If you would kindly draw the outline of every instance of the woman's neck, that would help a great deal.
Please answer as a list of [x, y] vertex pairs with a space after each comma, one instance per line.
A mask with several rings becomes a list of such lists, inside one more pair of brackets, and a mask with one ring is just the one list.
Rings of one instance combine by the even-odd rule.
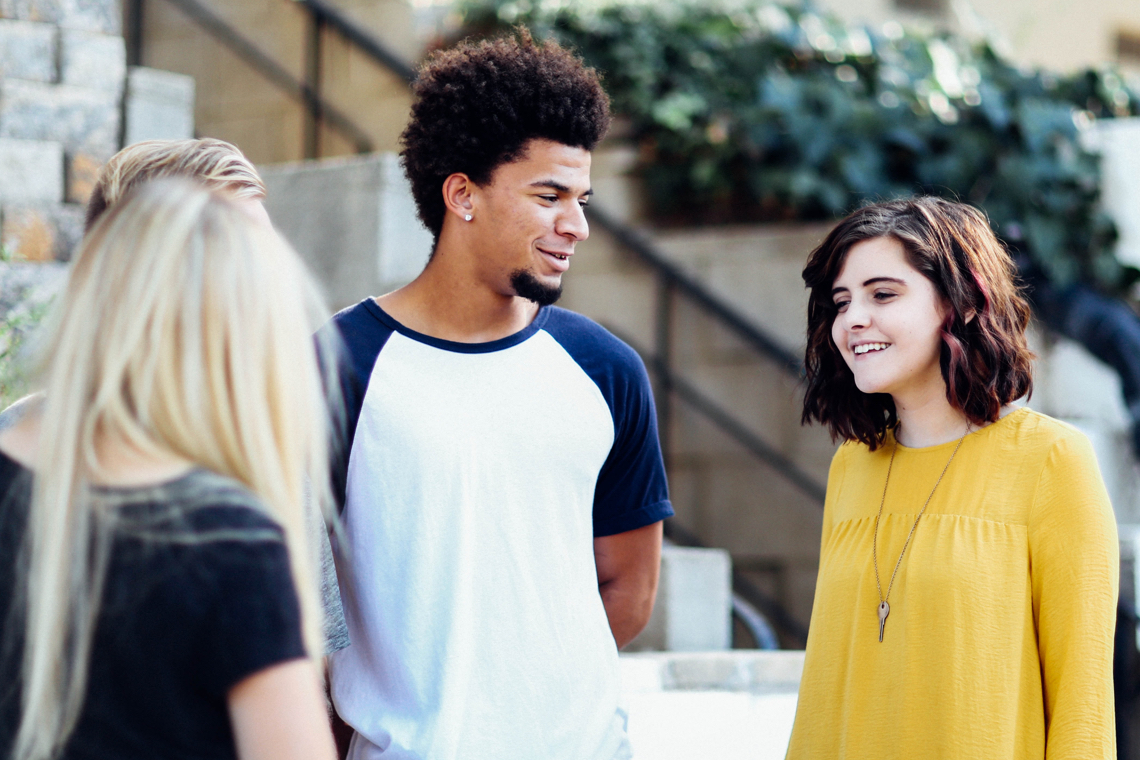
[[101, 485], [125, 487], [137, 487], [155, 485], [181, 477], [194, 468], [194, 462], [164, 450], [143, 451], [120, 438], [98, 437], [94, 443], [100, 470], [92, 480]]
[[[120, 437], [101, 435], [95, 441], [96, 456], [101, 470], [92, 477], [92, 481], [100, 485], [126, 487], [136, 487], [154, 485], [172, 480], [190, 471], [194, 465], [191, 461], [164, 450], [144, 451], [132, 445]], [[38, 454], [41, 419], [40, 409], [35, 409], [23, 417], [13, 426], [0, 433], [0, 449], [13, 459], [29, 469], [33, 469]]]
[[926, 398], [901, 400], [895, 398], [895, 403], [900, 425], [896, 432], [898, 442], [906, 447], [919, 448], [937, 445], [956, 440], [967, 432], [969, 420], [962, 412], [950, 405], [943, 394]]

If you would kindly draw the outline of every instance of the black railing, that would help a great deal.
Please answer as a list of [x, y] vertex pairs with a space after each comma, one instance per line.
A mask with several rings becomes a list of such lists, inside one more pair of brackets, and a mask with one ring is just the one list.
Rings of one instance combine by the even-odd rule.
[[[781, 345], [780, 342], [684, 273], [657, 250], [655, 246], [641, 234], [594, 204], [589, 207], [588, 216], [628, 249], [653, 268], [667, 291], [672, 290], [685, 296], [704, 311], [714, 317], [724, 325], [791, 376], [799, 378], [803, 371], [801, 359]], [[658, 321], [662, 319], [663, 304], [658, 305]]]
[[[281, 91], [301, 104], [307, 115], [305, 134], [304, 155], [311, 158], [319, 157], [319, 130], [324, 123], [343, 136], [358, 153], [370, 153], [376, 149], [372, 138], [341, 110], [324, 99], [320, 93], [320, 32], [322, 24], [327, 23], [332, 28], [340, 29], [324, 15], [320, 24], [314, 23], [315, 32], [311, 31], [306, 48], [306, 76], [309, 81], [301, 81], [275, 59], [234, 28], [206, 4], [197, 0], [160, 0], [176, 8], [212, 38], [239, 57]], [[145, 17], [148, 0], [128, 0], [127, 18], [128, 60], [134, 65], [143, 65], [145, 49]], [[311, 12], [310, 1], [302, 3]]]
[[408, 83], [413, 82], [416, 76], [415, 69], [397, 54], [391, 51], [368, 31], [337, 8], [322, 0], [293, 0], [309, 12], [314, 25], [326, 26], [376, 62]]
[[[752, 456], [766, 464], [792, 484], [815, 503], [822, 505], [826, 487], [751, 430], [730, 412], [677, 373], [670, 363], [671, 350], [671, 337], [668, 330], [661, 329], [662, 315], [658, 314], [658, 351], [654, 354], [612, 325], [607, 325], [607, 329], [636, 350], [658, 381], [658, 387], [683, 402], [748, 451]], [[658, 418], [663, 451], [667, 438], [666, 427], [668, 416], [659, 410]]]
[[416, 75], [414, 69], [399, 56], [391, 51], [340, 10], [321, 0], [292, 0], [308, 13], [308, 27], [305, 58], [306, 86], [316, 96], [306, 101], [305, 140], [305, 157], [316, 158], [321, 156], [320, 133], [326, 114], [320, 94], [323, 86], [322, 62], [324, 33], [327, 29], [337, 34], [382, 67], [401, 78], [405, 83], [411, 83]]

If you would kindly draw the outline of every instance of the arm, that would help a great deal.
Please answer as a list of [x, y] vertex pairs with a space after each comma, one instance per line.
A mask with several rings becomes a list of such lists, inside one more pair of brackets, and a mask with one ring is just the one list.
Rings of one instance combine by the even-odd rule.
[[237, 683], [228, 693], [227, 700], [239, 760], [335, 760], [336, 755], [318, 674], [311, 660], [288, 661], [259, 671]]
[[1082, 437], [1058, 441], [1053, 447], [1038, 483], [1028, 526], [1034, 613], [1044, 693], [1048, 760], [1097, 759], [1116, 758], [1112, 666], [1118, 583], [1119, 553], [1115, 520], [1090, 444]]
[[594, 539], [594, 552], [599, 588], [611, 630], [619, 649], [629, 643], [646, 625], [653, 609], [659, 574], [663, 523], [659, 521], [634, 530]]

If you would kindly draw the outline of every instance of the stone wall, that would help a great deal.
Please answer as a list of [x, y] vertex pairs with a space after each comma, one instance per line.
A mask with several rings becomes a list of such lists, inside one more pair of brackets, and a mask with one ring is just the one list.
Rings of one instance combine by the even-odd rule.
[[[82, 234], [83, 210], [101, 165], [121, 147], [125, 133], [129, 141], [154, 137], [180, 138], [192, 136], [193, 81], [176, 75], [135, 69], [128, 73], [118, 0], [0, 0], [0, 242], [7, 257], [30, 261], [67, 261]], [[132, 93], [126, 93], [128, 79], [132, 84]]]
[[127, 64], [116, 0], [0, 0], [0, 239], [8, 254], [33, 261], [66, 260], [82, 232], [82, 209], [98, 167], [118, 149], [121, 129], [121, 105]]

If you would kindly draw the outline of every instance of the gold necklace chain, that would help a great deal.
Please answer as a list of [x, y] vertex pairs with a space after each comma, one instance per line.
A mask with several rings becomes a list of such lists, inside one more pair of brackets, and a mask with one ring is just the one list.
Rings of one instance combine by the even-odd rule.
[[894, 444], [882, 495], [879, 511], [876, 517], [873, 538], [873, 558], [876, 584], [880, 602], [877, 609], [880, 624], [879, 641], [882, 642], [886, 619], [889, 614], [889, 596], [906, 550], [921, 518], [925, 512], [936, 490], [947, 471], [962, 443], [971, 430], [971, 425], [968, 421], [965, 433], [958, 441], [952, 453], [914, 522], [907, 537], [889, 582], [885, 597], [882, 591], [878, 568], [877, 555], [877, 535], [894, 459], [898, 449], [897, 430]]

